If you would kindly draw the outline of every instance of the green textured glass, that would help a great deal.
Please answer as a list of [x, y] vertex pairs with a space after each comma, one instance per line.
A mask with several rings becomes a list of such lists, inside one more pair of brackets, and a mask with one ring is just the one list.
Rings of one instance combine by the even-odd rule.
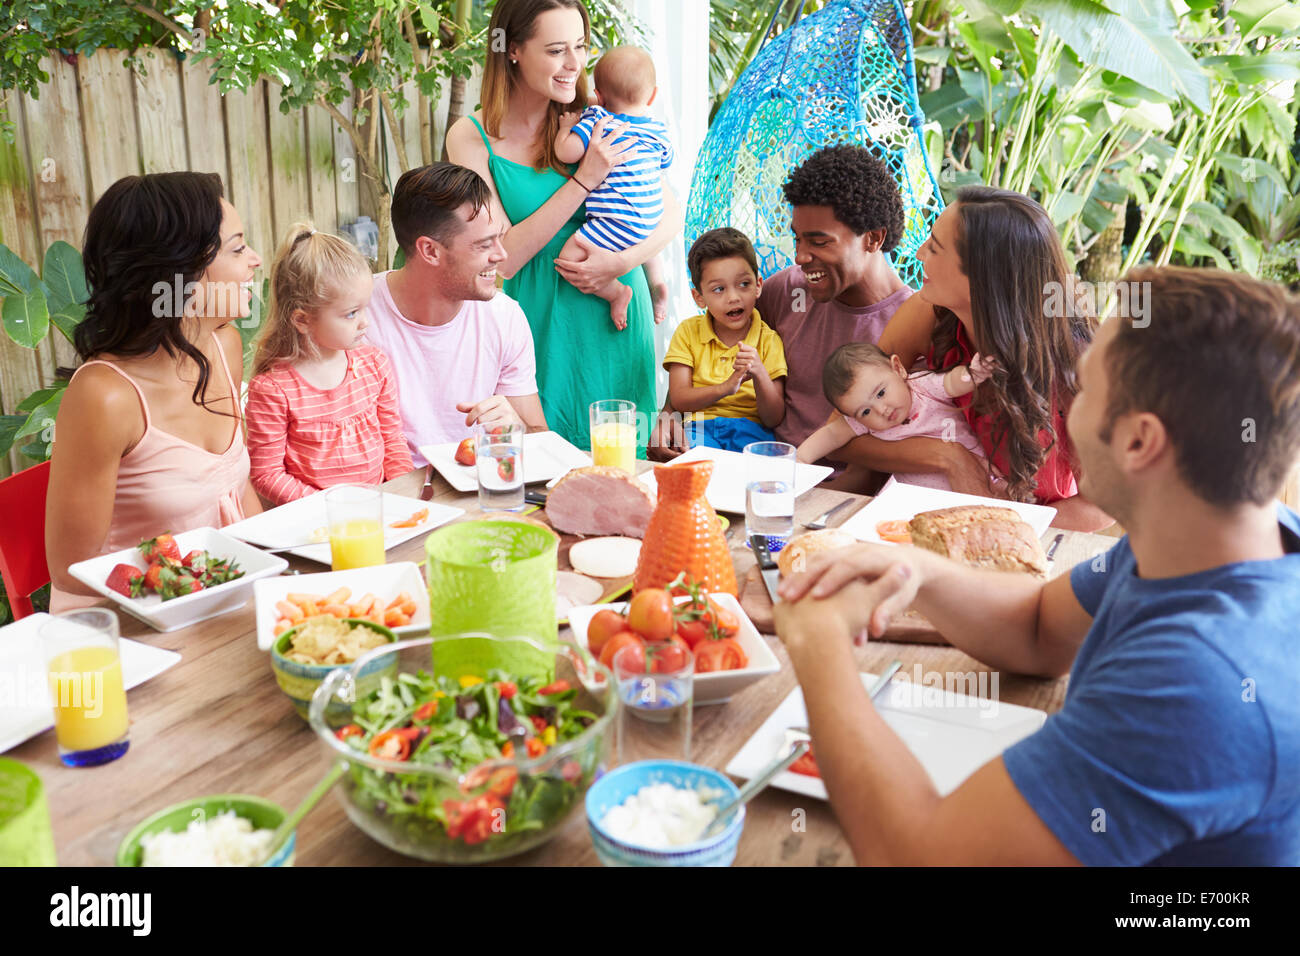
[[55, 847], [48, 808], [42, 782], [36, 774], [20, 762], [0, 757], [0, 867], [56, 866]]
[[429, 636], [436, 638], [478, 631], [504, 638], [521, 636], [533, 639], [548, 651], [536, 651], [525, 646], [484, 641], [457, 641], [440, 647], [435, 639], [432, 651], [435, 672], [453, 677], [482, 676], [495, 666], [518, 676], [552, 674], [559, 640], [555, 606], [558, 536], [547, 528], [529, 522], [491, 519], [450, 524], [433, 531], [426, 540], [427, 573], [432, 621]]

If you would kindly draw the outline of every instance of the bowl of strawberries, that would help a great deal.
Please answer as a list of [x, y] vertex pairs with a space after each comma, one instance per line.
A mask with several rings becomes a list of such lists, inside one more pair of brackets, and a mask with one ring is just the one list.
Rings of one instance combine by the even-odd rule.
[[171, 631], [245, 606], [253, 581], [282, 573], [289, 565], [284, 559], [264, 552], [212, 528], [201, 528], [179, 534], [161, 534], [132, 548], [103, 555], [70, 565], [68, 573], [151, 627], [161, 631]]
[[633, 647], [632, 655], [642, 654], [649, 669], [674, 659], [673, 646], [687, 647], [695, 658], [694, 704], [723, 703], [750, 684], [779, 670], [779, 660], [744, 612], [735, 596], [724, 592], [707, 594], [697, 585], [681, 576], [664, 589], [648, 588], [637, 592], [629, 602], [598, 604], [571, 608], [568, 619], [574, 638], [606, 667], [623, 647]]

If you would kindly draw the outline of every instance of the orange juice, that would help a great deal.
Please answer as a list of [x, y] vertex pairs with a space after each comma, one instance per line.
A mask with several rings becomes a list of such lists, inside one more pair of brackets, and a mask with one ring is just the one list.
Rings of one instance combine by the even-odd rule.
[[125, 735], [128, 724], [126, 701], [120, 658], [115, 647], [88, 646], [61, 653], [49, 661], [49, 675], [52, 701], [54, 705], [56, 735], [60, 747], [69, 751], [85, 751], [107, 746]]
[[591, 427], [592, 459], [594, 465], [620, 468], [631, 474], [636, 474], [636, 427], [631, 424], [616, 422], [604, 422]]
[[330, 534], [332, 569], [336, 571], [385, 564], [384, 534], [381, 522], [373, 519], [353, 519], [331, 527]]

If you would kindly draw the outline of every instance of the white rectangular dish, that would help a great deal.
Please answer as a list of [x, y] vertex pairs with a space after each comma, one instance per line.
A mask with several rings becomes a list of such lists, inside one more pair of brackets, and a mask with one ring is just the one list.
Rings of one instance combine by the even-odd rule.
[[72, 564], [69, 568], [69, 574], [158, 631], [172, 631], [237, 609], [246, 605], [254, 580], [281, 574], [289, 565], [282, 557], [267, 554], [236, 538], [212, 528], [202, 528], [174, 535], [182, 556], [195, 549], [207, 551], [219, 558], [233, 558], [244, 576], [223, 584], [164, 602], [157, 594], [131, 598], [107, 587], [106, 581], [113, 568], [121, 562], [145, 571], [147, 567], [138, 549], [131, 548]]
[[[693, 680], [694, 705], [725, 703], [732, 696], [758, 680], [775, 673], [780, 669], [779, 661], [742, 609], [736, 597], [727, 593], [712, 593], [711, 597], [721, 606], [736, 615], [740, 625], [736, 639], [750, 662], [747, 668], [737, 670], [696, 673]], [[583, 606], [571, 608], [568, 613], [568, 621], [576, 641], [585, 649], [588, 625], [598, 611], [609, 609], [626, 614], [628, 602], [619, 602]]]
[[[38, 636], [39, 626], [51, 616], [38, 612], [0, 629], [0, 752], [4, 752], [53, 727], [53, 706], [49, 694], [48, 671]], [[124, 689], [129, 690], [160, 674], [181, 661], [181, 654], [123, 638], [119, 642]]]
[[[523, 441], [524, 480], [526, 484], [549, 481], [558, 478], [574, 468], [591, 465], [591, 457], [554, 431], [525, 434]], [[450, 442], [437, 445], [419, 446], [418, 450], [447, 481], [455, 490], [465, 493], [476, 492], [478, 487], [475, 466], [460, 465], [454, 458], [459, 442]]]
[[1017, 512], [1033, 529], [1036, 535], [1041, 538], [1057, 515], [1055, 509], [1046, 506], [922, 487], [900, 482], [891, 477], [879, 493], [865, 506], [841, 525], [840, 529], [865, 542], [885, 543], [876, 532], [877, 525], [885, 521], [898, 520], [909, 521], [921, 512], [966, 505], [978, 505], [1009, 508]]
[[[289, 553], [326, 565], [331, 563], [326, 506], [323, 491], [277, 507], [225, 527], [224, 532], [264, 548], [283, 549], [300, 542], [318, 541], [290, 549]], [[384, 492], [382, 501], [385, 551], [463, 515], [463, 509]], [[393, 528], [392, 523], [405, 521], [421, 511], [427, 511], [426, 517], [412, 528]]]
[[[714, 461], [714, 468], [705, 497], [716, 511], [744, 515], [746, 508], [746, 470], [744, 454], [701, 446], [697, 446], [668, 463], [673, 464], [704, 460]], [[825, 466], [797, 463], [795, 467], [795, 494], [796, 498], [814, 487], [831, 474], [833, 469]], [[637, 477], [651, 490], [657, 501], [657, 483], [652, 469]]]
[[[1045, 712], [996, 700], [996, 694], [974, 697], [897, 677], [874, 703], [886, 723], [896, 732], [925, 769], [941, 796], [953, 791], [974, 772], [1016, 742], [1038, 730], [1046, 720]], [[785, 728], [808, 726], [802, 689], [796, 686], [727, 765], [726, 773], [749, 780], [775, 757], [783, 742]], [[772, 779], [771, 786], [824, 800], [828, 797], [822, 779], [785, 770]], [[873, 685], [877, 675], [864, 673], [860, 676], [865, 687]]]
[[255, 620], [259, 650], [269, 651], [274, 641], [274, 624], [280, 616], [274, 605], [291, 593], [328, 595], [345, 586], [351, 590], [350, 600], [354, 601], [371, 592], [387, 606], [401, 592], [407, 592], [417, 605], [410, 624], [392, 629], [398, 635], [427, 633], [431, 622], [428, 590], [417, 565], [412, 562], [397, 562], [391, 564], [333, 572], [284, 576], [262, 580], [255, 583], [254, 592], [256, 604]]

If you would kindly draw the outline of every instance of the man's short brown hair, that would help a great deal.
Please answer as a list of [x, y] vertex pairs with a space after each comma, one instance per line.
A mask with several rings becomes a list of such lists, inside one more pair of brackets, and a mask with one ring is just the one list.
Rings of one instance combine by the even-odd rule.
[[692, 284], [696, 290], [700, 291], [703, 269], [708, 263], [716, 260], [735, 257], [743, 258], [758, 278], [759, 274], [756, 254], [751, 242], [743, 232], [730, 227], [722, 227], [705, 232], [699, 236], [692, 245], [688, 253], [687, 262]]
[[1300, 300], [1276, 284], [1221, 270], [1178, 267], [1142, 267], [1129, 272], [1126, 283], [1148, 283], [1146, 321], [1125, 317], [1111, 318], [1120, 325], [1105, 354], [1109, 394], [1107, 412], [1100, 438], [1109, 442], [1117, 416], [1133, 411], [1155, 413], [1169, 434], [1180, 477], [1198, 495], [1212, 505], [1265, 504], [1277, 496], [1300, 455]]
[[408, 258], [413, 254], [415, 241], [423, 235], [444, 243], [454, 237], [462, 228], [456, 211], [467, 202], [472, 208], [471, 220], [490, 203], [490, 190], [478, 172], [456, 164], [439, 162], [409, 170], [400, 177], [394, 191], [391, 210], [392, 227], [399, 245]]

